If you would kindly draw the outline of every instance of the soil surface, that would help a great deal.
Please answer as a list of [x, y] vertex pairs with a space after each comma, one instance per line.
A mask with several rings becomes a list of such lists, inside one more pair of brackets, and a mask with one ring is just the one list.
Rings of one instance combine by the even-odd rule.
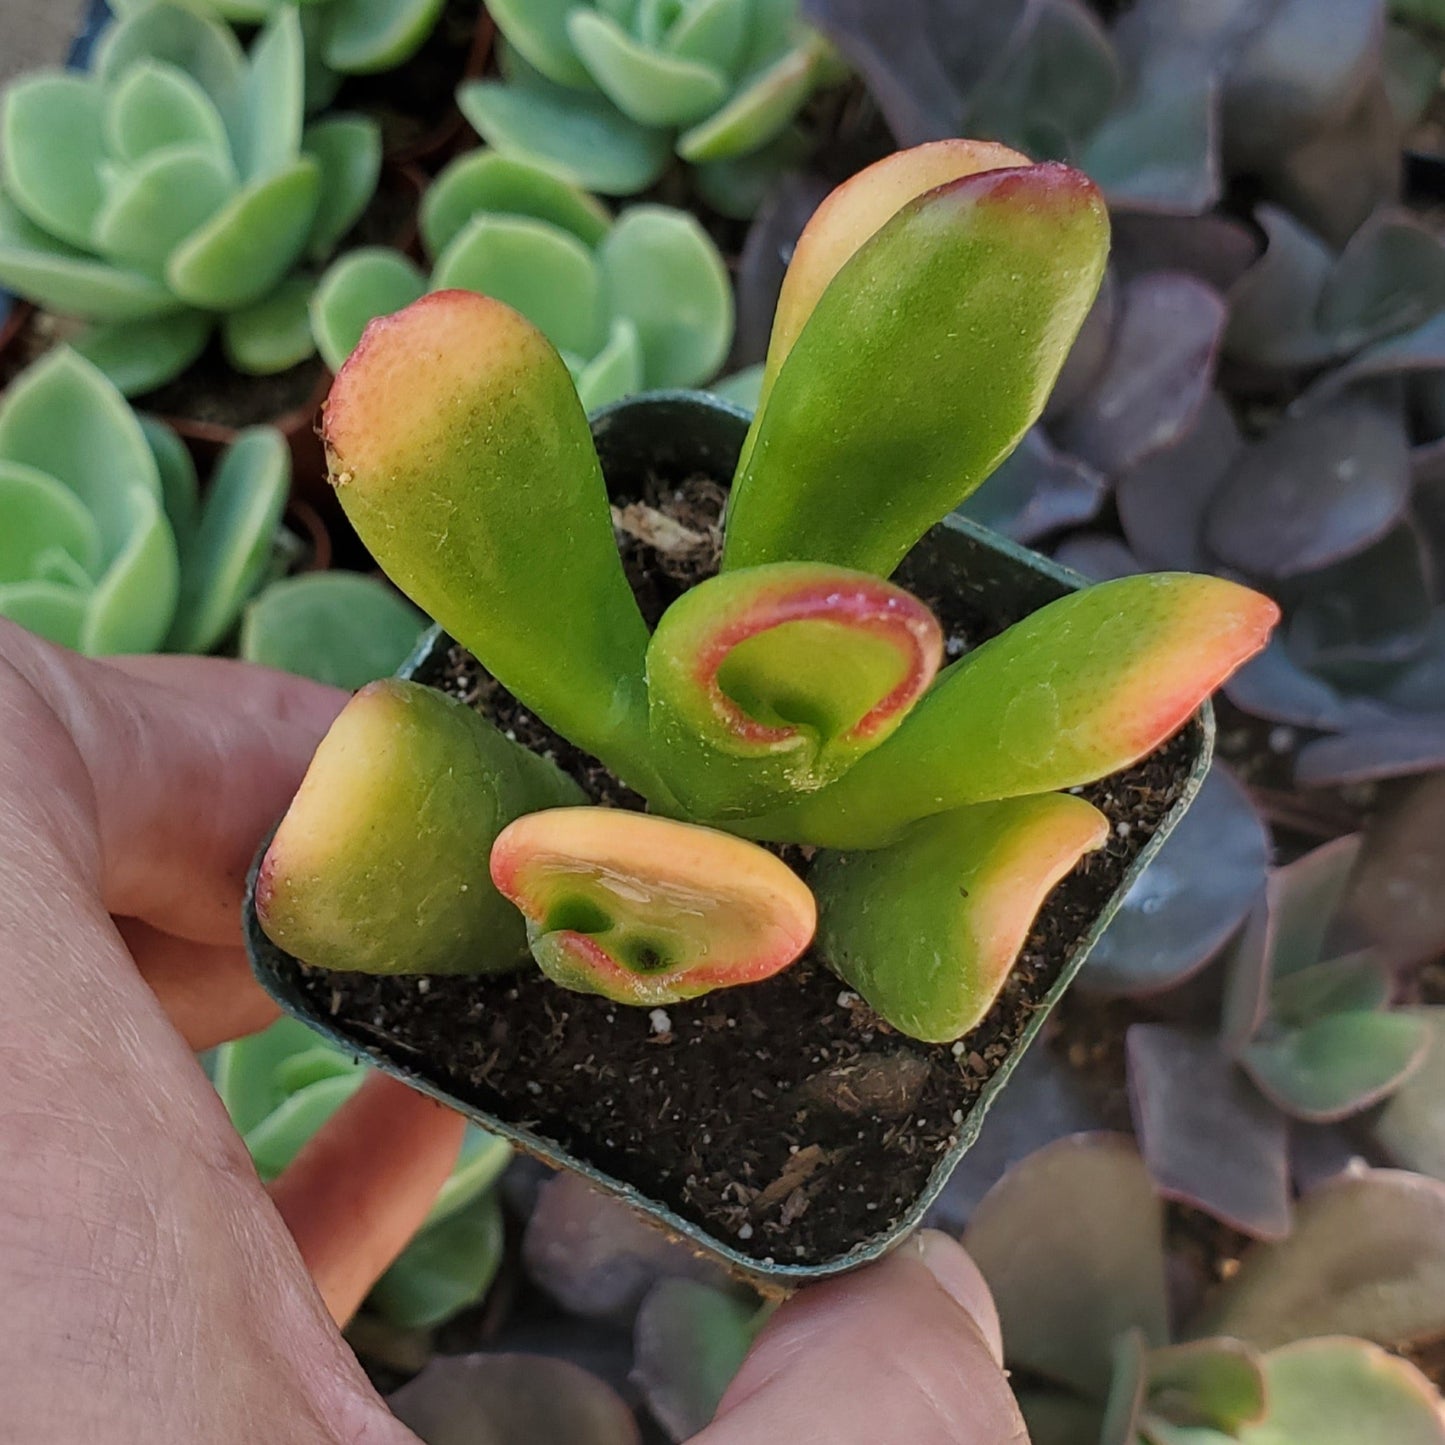
[[[787, 1265], [824, 1262], [888, 1228], [908, 1211], [994, 1073], [1017, 1042], [1075, 947], [1182, 790], [1196, 738], [1189, 731], [1139, 765], [1082, 791], [1115, 824], [1109, 845], [1083, 862], [1051, 895], [1000, 998], [981, 1026], [956, 1045], [925, 1045], [892, 1031], [812, 953], [772, 980], [659, 1010], [635, 1009], [558, 988], [534, 970], [507, 977], [372, 977], [293, 967], [311, 1004], [357, 1041], [384, 1051], [456, 1097], [554, 1141], [578, 1157], [634, 1185], [752, 1257]], [[645, 613], [653, 621], [678, 592], [715, 570], [723, 488], [695, 477], [675, 488], [653, 480], [638, 501], [613, 511], [624, 559]], [[460, 697], [578, 778], [599, 803], [636, 808], [641, 800], [525, 710], [465, 650], [455, 646], [423, 680]], [[971, 599], [920, 592], [941, 617], [955, 657], [1017, 619], [984, 613]], [[806, 877], [807, 849], [776, 850]]]

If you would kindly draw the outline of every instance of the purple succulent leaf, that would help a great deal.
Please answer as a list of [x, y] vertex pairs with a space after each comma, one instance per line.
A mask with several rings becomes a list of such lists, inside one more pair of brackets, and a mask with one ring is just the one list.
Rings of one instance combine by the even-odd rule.
[[1414, 373], [1445, 370], [1445, 311], [1409, 331], [1368, 347], [1345, 364], [1321, 377], [1293, 404], [1292, 411], [1298, 414], [1312, 413], [1341, 392], [1363, 381]]
[[1423, 1024], [1431, 1038], [1423, 1065], [1399, 1087], [1370, 1124], [1370, 1135], [1392, 1162], [1404, 1168], [1445, 1182], [1445, 1109], [1440, 1105], [1445, 1096], [1445, 1006], [1415, 1008], [1403, 1011]]
[[1245, 1254], [1237, 1272], [1221, 1287], [1186, 1332], [1191, 1337], [1230, 1336], [1265, 1349], [1324, 1335], [1351, 1335], [1394, 1346], [1435, 1339], [1445, 1333], [1445, 1184], [1403, 1171], [1363, 1169], [1320, 1186], [1298, 1201], [1294, 1230], [1281, 1242], [1256, 1245]]
[[1153, 271], [1173, 271], [1193, 275], [1220, 293], [1227, 293], [1258, 258], [1262, 245], [1250, 227], [1234, 219], [1217, 213], [1177, 216], [1115, 208], [1112, 218], [1113, 228], [1112, 261], [1126, 281]]
[[1117, 538], [1103, 533], [1080, 533], [1069, 537], [1054, 549], [1053, 556], [1058, 563], [1073, 570], [1088, 581], [1099, 582], [1136, 574], [1145, 570], [1123, 542]]
[[1248, 445], [1207, 508], [1205, 546], [1224, 563], [1260, 580], [1279, 580], [1313, 572], [1360, 551], [1396, 527], [1408, 506], [1411, 480], [1408, 442], [1401, 410], [1370, 394], [1350, 393], [1319, 415], [1285, 418], [1262, 440]]
[[1256, 219], [1266, 237], [1265, 249], [1228, 295], [1230, 314], [1224, 342], [1225, 357], [1254, 367], [1289, 371], [1320, 365], [1335, 356], [1334, 342], [1317, 324], [1317, 306], [1335, 259], [1327, 244], [1279, 206], [1266, 204], [1257, 208]]
[[1299, 1028], [1334, 1013], [1380, 1010], [1388, 1003], [1392, 990], [1392, 972], [1375, 950], [1364, 949], [1356, 952], [1319, 961], [1276, 979], [1270, 994], [1270, 1016], [1275, 1023], [1286, 1028]]
[[1370, 1162], [1362, 1156], [1356, 1140], [1347, 1127], [1340, 1124], [1316, 1124], [1291, 1118], [1289, 1127], [1291, 1172], [1297, 1191], [1307, 1193], [1334, 1179], [1365, 1166]]
[[1319, 962], [1362, 852], [1362, 836], [1353, 834], [1330, 841], [1271, 873], [1265, 894], [1270, 923], [1270, 978], [1273, 985]]
[[397, 1417], [430, 1445], [576, 1445], [641, 1445], [641, 1435], [632, 1413], [613, 1389], [573, 1364], [551, 1358], [520, 1355], [480, 1354], [435, 1358], [418, 1376], [391, 1396], [388, 1403]]
[[1303, 1027], [1254, 1040], [1240, 1052], [1240, 1062], [1261, 1092], [1289, 1116], [1316, 1123], [1336, 1122], [1361, 1112], [1387, 1096], [1423, 1062], [1430, 1038], [1421, 1022], [1398, 1013], [1356, 1011], [1331, 1014]]
[[1413, 784], [1376, 813], [1366, 835], [1361, 857], [1342, 912], [1358, 935], [1382, 948], [1396, 963], [1415, 964], [1445, 952], [1445, 891], [1439, 884], [1445, 873], [1445, 774], [1434, 773]]
[[1148, 1381], [1147, 1348], [1145, 1339], [1139, 1330], [1131, 1328], [1114, 1341], [1114, 1370], [1107, 1396], [1103, 1421], [1098, 1435], [1099, 1445], [1136, 1445], [1140, 1421], [1143, 1412]]
[[1223, 1338], [1162, 1347], [1151, 1352], [1148, 1359], [1149, 1413], [1161, 1423], [1218, 1429], [1232, 1440], [1240, 1428], [1263, 1417], [1267, 1403], [1264, 1377], [1257, 1353], [1240, 1342]]
[[1198, 1209], [1255, 1238], [1278, 1239], [1288, 1233], [1291, 1218], [1288, 1177], [1287, 1126], [1283, 1115], [1258, 1095], [1218, 1043], [1209, 1036], [1160, 1024], [1135, 1024], [1127, 1032], [1130, 1101], [1140, 1149], [1160, 1194]]
[[985, 482], [957, 509], [959, 513], [1023, 544], [1032, 544], [1055, 532], [1090, 521], [1100, 511], [1106, 491], [1105, 479], [1084, 463], [1055, 449], [1036, 426]]
[[1241, 931], [1227, 956], [1219, 1041], [1228, 1052], [1235, 1054], [1260, 1032], [1268, 1015], [1274, 941], [1274, 925], [1271, 913], [1268, 880], [1255, 899]]
[[532, 1279], [570, 1312], [593, 1318], [629, 1319], [653, 1285], [662, 1278], [683, 1277], [720, 1285], [726, 1281], [721, 1269], [702, 1260], [683, 1244], [670, 1238], [622, 1204], [599, 1193], [576, 1174], [561, 1173], [542, 1186], [523, 1238], [523, 1260]]
[[1080, 1445], [1084, 1441], [1092, 1445], [1098, 1439], [1103, 1417], [1101, 1404], [1068, 1394], [1022, 1387], [1017, 1393], [1018, 1403], [1028, 1429], [1028, 1439], [1031, 1445]]
[[[1403, 714], [1445, 714], [1445, 606], [1432, 609], [1422, 648], [1414, 658], [1386, 684], [1377, 690], [1380, 698]], [[1410, 721], [1407, 715], [1401, 721]]]
[[1322, 289], [1318, 311], [1319, 325], [1334, 338], [1339, 352], [1354, 352], [1371, 343], [1419, 327], [1445, 305], [1445, 248], [1429, 228], [1407, 213], [1385, 208], [1375, 213], [1353, 234]]
[[1108, 476], [1118, 476], [1155, 452], [1172, 444], [1188, 427], [1207, 393], [1225, 317], [1224, 303], [1216, 293], [1195, 278], [1177, 273], [1152, 273], [1123, 286], [1110, 356], [1093, 387], [1053, 429], [1059, 444]]
[[1086, 991], [1108, 995], [1144, 996], [1172, 988], [1188, 979], [1219, 953], [1243, 920], [1265, 883], [1270, 847], [1268, 831], [1245, 790], [1222, 763], [1215, 762], [1191, 808], [1133, 887], [1090, 955], [1078, 982]]
[[1076, 338], [1045, 408], [1043, 419], [1046, 427], [1065, 416], [1095, 385], [1108, 359], [1113, 343], [1119, 308], [1119, 283], [1112, 268], [1106, 272], [1098, 294]]
[[1393, 721], [1358, 730], [1347, 731], [1310, 741], [1297, 753], [1293, 775], [1296, 786], [1303, 788], [1334, 787], [1433, 773], [1445, 767], [1445, 713], [1434, 717]]
[[1080, 1074], [1058, 1058], [1050, 1048], [1040, 1041], [1028, 1051], [989, 1111], [977, 1139], [950, 1176], [926, 1218], [925, 1225], [957, 1234], [965, 1227], [979, 1203], [1009, 1169], [1054, 1140], [1102, 1128], [1102, 1119], [1083, 1085]]
[[1226, 697], [1242, 711], [1266, 721], [1330, 732], [1351, 727], [1369, 729], [1389, 720], [1389, 711], [1370, 699], [1347, 698], [1326, 681], [1308, 674], [1291, 656], [1282, 637], [1276, 633], [1261, 653], [1247, 663], [1223, 686]]
[[973, 1217], [963, 1242], [985, 1276], [1000, 1311], [1007, 1363], [1101, 1400], [1113, 1375], [1112, 1341], [1126, 1329], [1139, 1328], [1150, 1346], [1167, 1342], [1162, 1206], [1132, 1141], [1123, 1135], [1093, 1134], [1058, 1140], [1015, 1166], [985, 1197]]
[[689, 1440], [712, 1421], [721, 1399], [753, 1341], [759, 1313], [757, 1302], [692, 1280], [672, 1279], [659, 1282], [644, 1300], [637, 1317], [634, 1334], [636, 1361], [632, 1375], [650, 1411], [674, 1442]]
[[1203, 571], [1210, 565], [1202, 546], [1203, 523], [1210, 501], [1231, 471], [1244, 446], [1231, 409], [1218, 392], [1208, 392], [1191, 426], [1172, 447], [1158, 451], [1122, 476], [1116, 486], [1116, 501], [1122, 530], [1134, 554], [1149, 569]]

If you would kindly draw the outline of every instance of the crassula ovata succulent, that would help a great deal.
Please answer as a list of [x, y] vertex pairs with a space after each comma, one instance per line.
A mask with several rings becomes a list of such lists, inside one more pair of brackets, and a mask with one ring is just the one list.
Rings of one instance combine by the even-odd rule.
[[421, 209], [421, 234], [431, 265], [430, 276], [408, 257], [389, 248], [360, 248], [338, 259], [323, 276], [311, 301], [312, 327], [324, 360], [338, 370], [372, 319], [401, 309], [430, 290], [472, 289], [511, 305], [541, 330], [565, 358], [588, 410], [642, 389], [692, 386], [711, 378], [727, 353], [733, 331], [733, 302], [726, 269], [714, 243], [693, 217], [668, 206], [638, 204], [614, 220], [595, 198], [537, 165], [486, 151], [476, 151], [456, 159], [432, 182]]
[[[531, 757], [526, 796], [511, 784], [521, 748], [461, 705], [401, 683], [365, 691], [343, 714], [263, 861], [256, 895], [262, 928], [303, 961], [383, 972], [501, 969], [518, 964], [517, 931], [477, 926], [486, 876], [521, 906], [538, 963], [570, 986], [650, 1005], [778, 971], [802, 954], [816, 929], [825, 959], [894, 1025], [930, 1041], [958, 1038], [987, 1012], [1049, 886], [1103, 836], [1103, 816], [1065, 793], [1140, 759], [1177, 731], [1220, 680], [1265, 642], [1275, 605], [1232, 582], [1177, 574], [1135, 578], [1063, 597], [940, 671], [940, 629], [919, 601], [886, 580], [915, 542], [984, 478], [1035, 420], [1102, 276], [1108, 228], [1097, 190], [1077, 171], [964, 140], [897, 154], [855, 177], [823, 204], [799, 245], [779, 309], [761, 402], [733, 481], [720, 574], [681, 596], [650, 631], [620, 563], [598, 458], [568, 368], [542, 334], [506, 305], [466, 292], [437, 292], [371, 327], [336, 380], [323, 423], [334, 483], [348, 516], [399, 587], [467, 647], [524, 706], [649, 801], [649, 817], [584, 808], [546, 812], [572, 784], [546, 760]], [[879, 959], [880, 908], [936, 940], [932, 959]], [[766, 842], [820, 845], [808, 883], [743, 834]]]
[[816, 88], [841, 74], [829, 45], [799, 20], [797, 0], [605, 0], [500, 0], [488, 8], [504, 39], [503, 79], [469, 82], [457, 94], [462, 110], [490, 146], [541, 163], [594, 191], [621, 196], [645, 191], [660, 178], [674, 155], [697, 167], [699, 183], [713, 205], [731, 214], [750, 215], [766, 183], [789, 157], [792, 121]]
[[306, 307], [313, 281], [304, 266], [325, 261], [371, 200], [382, 159], [379, 127], [364, 117], [336, 114], [305, 122], [304, 49], [298, 10], [286, 6], [258, 33], [247, 54], [225, 25], [161, 0], [135, 9], [109, 25], [95, 46], [89, 73], [38, 71], [10, 83], [0, 104], [0, 284], [51, 311], [90, 324], [74, 343], [131, 395], [149, 390], [177, 376], [200, 355], [217, 328], [229, 363], [250, 374], [280, 372], [313, 354]]

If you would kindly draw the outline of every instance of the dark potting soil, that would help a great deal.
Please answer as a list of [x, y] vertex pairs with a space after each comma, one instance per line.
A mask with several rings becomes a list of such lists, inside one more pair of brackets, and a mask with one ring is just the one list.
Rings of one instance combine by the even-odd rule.
[[185, 422], [200, 423], [234, 428], [273, 423], [301, 409], [317, 394], [327, 370], [316, 356], [282, 372], [258, 377], [236, 371], [228, 362], [217, 339], [212, 341], [198, 360], [178, 378], [134, 400], [134, 405], [140, 410]]
[[[1115, 824], [1107, 847], [1086, 859], [1049, 898], [998, 1001], [980, 1027], [953, 1046], [921, 1044], [890, 1029], [812, 953], [772, 980], [659, 1010], [635, 1009], [560, 989], [532, 969], [507, 977], [372, 977], [296, 967], [300, 985], [314, 1007], [359, 1041], [381, 1044], [452, 1095], [538, 1133], [650, 1195], [755, 1258], [790, 1264], [823, 1262], [884, 1231], [906, 1212], [1101, 908], [1180, 793], [1196, 738], [1187, 732], [1135, 767], [1082, 790]], [[659, 486], [613, 515], [627, 569], [649, 621], [689, 585], [716, 570], [723, 488], [700, 478], [670, 492]], [[603, 804], [636, 808], [642, 801], [525, 709], [457, 645], [424, 681], [469, 702], [514, 737], [551, 757]], [[980, 612], [975, 602], [919, 591], [942, 618], [954, 657], [1016, 620]], [[808, 849], [777, 850], [806, 877]]]

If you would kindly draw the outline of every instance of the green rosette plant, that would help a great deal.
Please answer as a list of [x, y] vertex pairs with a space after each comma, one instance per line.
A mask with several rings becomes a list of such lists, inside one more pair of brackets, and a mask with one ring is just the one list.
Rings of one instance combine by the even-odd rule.
[[74, 343], [130, 396], [152, 389], [184, 372], [218, 331], [228, 361], [240, 371], [261, 374], [283, 371], [314, 353], [306, 309], [314, 280], [306, 268], [326, 260], [371, 200], [379, 174], [381, 145], [375, 121], [336, 113], [307, 123], [304, 112], [304, 50], [299, 12], [286, 6], [259, 33], [246, 54], [228, 27], [175, 5], [156, 2], [135, 9], [109, 25], [95, 46], [89, 72], [32, 71], [6, 87], [0, 113], [0, 285], [56, 314], [89, 323]]
[[[628, 1003], [658, 1005], [778, 973], [816, 941], [822, 957], [894, 1026], [927, 1041], [958, 1039], [996, 998], [1046, 892], [1108, 832], [1105, 816], [1069, 791], [1131, 764], [1168, 739], [1231, 670], [1261, 647], [1278, 612], [1270, 601], [1232, 582], [1177, 573], [1135, 577], [1065, 596], [942, 669], [943, 629], [921, 601], [886, 579], [915, 543], [990, 473], [1036, 419], [1103, 274], [1108, 224], [1096, 188], [1078, 171], [962, 140], [898, 154], [857, 176], [823, 203], [798, 245], [780, 303], [759, 408], [733, 479], [720, 572], [679, 597], [649, 629], [620, 562], [601, 468], [570, 372], [547, 338], [506, 305], [462, 291], [437, 292], [371, 327], [334, 384], [323, 422], [333, 481], [349, 518], [397, 585], [464, 645], [521, 704], [647, 799], [648, 813], [588, 807], [574, 780], [454, 698], [400, 681], [362, 691], [326, 738], [259, 868], [255, 906], [267, 936], [303, 961], [377, 972], [514, 969], [525, 948], [552, 980]], [[817, 848], [806, 879], [757, 841]]]
[[733, 300], [726, 269], [715, 245], [692, 215], [666, 206], [637, 204], [614, 220], [593, 196], [537, 165], [481, 150], [456, 159], [436, 179], [422, 204], [421, 233], [431, 267], [429, 275], [407, 256], [386, 248], [360, 248], [342, 257], [325, 273], [311, 301], [312, 327], [323, 358], [338, 371], [373, 319], [399, 310], [432, 290], [467, 289], [507, 303], [533, 323], [561, 353], [589, 410], [638, 390], [692, 386], [711, 378], [728, 352], [733, 332]]
[[[420, 1231], [373, 1287], [366, 1307], [400, 1329], [431, 1328], [480, 1299], [491, 1285], [501, 1261], [503, 1234], [501, 1207], [492, 1189], [512, 1155], [508, 1145], [473, 1126], [466, 1133], [458, 1160]], [[222, 1045], [216, 1052], [213, 1072], [216, 1088], [265, 1183], [277, 1178], [362, 1083], [368, 1070], [298, 1023], [284, 1018], [258, 1034]]]
[[457, 93], [462, 112], [491, 146], [547, 166], [592, 191], [625, 196], [646, 190], [659, 180], [675, 155], [694, 167], [703, 194], [719, 209], [738, 216], [751, 215], [770, 179], [795, 155], [793, 120], [815, 90], [841, 74], [832, 47], [801, 23], [796, 0], [525, 0], [501, 0], [487, 7], [505, 41], [502, 79], [468, 82]]
[[290, 455], [280, 432], [263, 426], [244, 431], [219, 459], [202, 502], [195, 467], [186, 449], [167, 428], [136, 416], [114, 385], [91, 363], [64, 347], [43, 357], [8, 387], [0, 411], [0, 614], [58, 643], [92, 654], [169, 650], [209, 652], [225, 639], [269, 568], [290, 482]]

